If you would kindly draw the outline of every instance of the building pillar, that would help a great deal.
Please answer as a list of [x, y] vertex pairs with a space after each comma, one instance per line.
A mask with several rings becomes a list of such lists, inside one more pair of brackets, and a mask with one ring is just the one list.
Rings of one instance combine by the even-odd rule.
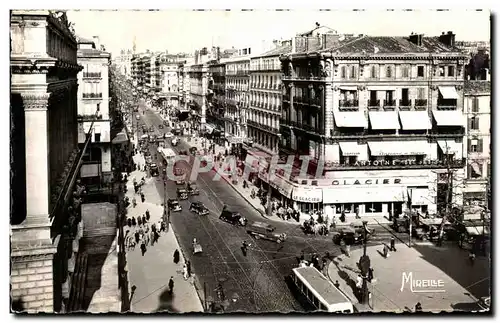
[[53, 256], [56, 251], [51, 240], [49, 214], [49, 178], [48, 155], [48, 93], [31, 92], [31, 93], [21, 94], [25, 113], [26, 171], [26, 218], [20, 225], [11, 225], [11, 283], [13, 299], [21, 301], [24, 310], [32, 313], [41, 312], [53, 312]]

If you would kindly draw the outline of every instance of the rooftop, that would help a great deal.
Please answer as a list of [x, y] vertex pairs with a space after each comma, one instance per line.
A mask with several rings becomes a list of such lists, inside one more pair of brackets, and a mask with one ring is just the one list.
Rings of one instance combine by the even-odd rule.
[[97, 57], [108, 58], [110, 57], [110, 53], [95, 49], [84, 48], [82, 49], [78, 49], [77, 54], [78, 57]]
[[291, 45], [287, 44], [282, 46], [281, 46], [268, 51], [264, 53], [258, 55], [253, 58], [266, 57], [273, 56], [277, 56], [290, 53], [292, 49]]
[[491, 83], [490, 81], [480, 80], [473, 80], [469, 81], [465, 81], [464, 87], [464, 91], [465, 95], [484, 94], [491, 94]]

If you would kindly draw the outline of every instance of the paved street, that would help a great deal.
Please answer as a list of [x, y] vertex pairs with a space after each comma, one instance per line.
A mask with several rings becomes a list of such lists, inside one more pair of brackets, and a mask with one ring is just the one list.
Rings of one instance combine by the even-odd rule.
[[[273, 222], [277, 232], [287, 232], [288, 240], [282, 245], [267, 241], [253, 239], [242, 229], [218, 220], [223, 204], [227, 204], [230, 210], [237, 210], [251, 221], [261, 221], [266, 220], [224, 180], [213, 181], [214, 172], [199, 174], [197, 184], [201, 192], [200, 196], [191, 198], [202, 202], [212, 211], [208, 217], [198, 217], [187, 210], [189, 201], [180, 202], [184, 208], [182, 212], [172, 214], [171, 221], [178, 240], [185, 253], [189, 255], [192, 249], [191, 244], [194, 237], [203, 245], [203, 253], [192, 257], [195, 272], [198, 280], [197, 287], [202, 290], [205, 282], [210, 297], [218, 282], [222, 282], [226, 295], [237, 300], [231, 303], [229, 310], [293, 311], [304, 309], [292, 294], [284, 279], [297, 264], [296, 258], [303, 253], [307, 256], [316, 253], [323, 255], [328, 251], [332, 255], [340, 254], [340, 248], [331, 242], [331, 236], [305, 236], [296, 222]], [[153, 125], [158, 132], [165, 132], [169, 129], [158, 129], [158, 125], [163, 122], [157, 114], [150, 110], [146, 110], [144, 116], [141, 112], [141, 122], [149, 126]], [[369, 243], [375, 245], [389, 241], [391, 233], [382, 227], [376, 227], [377, 234]], [[240, 246], [244, 240], [252, 244], [246, 258], [241, 254]], [[176, 184], [169, 180], [167, 187], [167, 196], [176, 197]], [[160, 197], [163, 193], [163, 185], [160, 177], [155, 178]], [[185, 150], [190, 148], [183, 140], [174, 150]], [[155, 148], [151, 147], [153, 157]]]

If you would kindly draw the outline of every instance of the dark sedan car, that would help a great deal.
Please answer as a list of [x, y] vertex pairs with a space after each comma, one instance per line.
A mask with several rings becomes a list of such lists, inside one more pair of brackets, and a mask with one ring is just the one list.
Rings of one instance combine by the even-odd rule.
[[169, 209], [174, 212], [178, 212], [182, 211], [182, 208], [177, 199], [169, 199], [167, 204]]
[[197, 201], [192, 203], [191, 204], [189, 210], [194, 213], [200, 215], [207, 215], [210, 213], [208, 209], [202, 202]]
[[219, 218], [220, 219], [233, 225], [237, 225], [244, 226], [247, 224], [248, 220], [242, 216], [239, 212], [234, 212], [227, 210], [223, 210]]

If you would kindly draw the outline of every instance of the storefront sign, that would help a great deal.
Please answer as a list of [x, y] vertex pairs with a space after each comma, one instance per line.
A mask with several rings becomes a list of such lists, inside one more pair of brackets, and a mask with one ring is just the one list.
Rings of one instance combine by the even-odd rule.
[[391, 161], [382, 160], [366, 161], [357, 161], [353, 164], [343, 164], [338, 162], [328, 161], [325, 162], [325, 167], [329, 168], [338, 167], [363, 167], [370, 166], [374, 167], [401, 166], [422, 165], [448, 166], [453, 168], [457, 167], [461, 167], [464, 161], [455, 159], [447, 161], [443, 160], [421, 160], [417, 161], [416, 159], [394, 159]]
[[322, 202], [322, 189], [316, 189], [298, 188], [294, 188], [292, 194], [292, 199], [299, 202], [315, 203], [319, 203]]
[[357, 179], [353, 179], [333, 180], [330, 185], [364, 185], [395, 184], [401, 184], [401, 179], [399, 178], [395, 178], [393, 179], [360, 179], [362, 180]]

